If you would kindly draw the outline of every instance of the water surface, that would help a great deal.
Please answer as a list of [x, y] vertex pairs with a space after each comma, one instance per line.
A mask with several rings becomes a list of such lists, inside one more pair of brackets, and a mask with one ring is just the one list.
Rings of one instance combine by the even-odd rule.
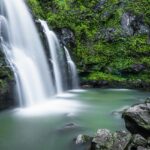
[[[48, 102], [43, 103], [38, 106], [26, 109], [15, 109], [3, 112], [0, 113], [0, 150], [75, 150], [75, 147], [73, 145], [73, 139], [80, 133], [93, 135], [98, 128], [107, 128], [113, 131], [121, 129], [124, 129], [124, 123], [119, 114], [120, 113], [116, 113], [116, 110], [121, 110], [135, 103], [138, 103], [144, 101], [144, 98], [150, 96], [150, 93], [132, 90], [122, 89], [93, 89], [89, 90], [78, 90], [69, 92], [50, 99]], [[73, 128], [73, 124], [75, 125]]]

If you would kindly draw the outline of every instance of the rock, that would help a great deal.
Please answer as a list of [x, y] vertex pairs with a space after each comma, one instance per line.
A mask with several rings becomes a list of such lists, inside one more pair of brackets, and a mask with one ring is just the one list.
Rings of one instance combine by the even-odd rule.
[[112, 150], [124, 150], [126, 148], [132, 137], [132, 136], [129, 132], [123, 131], [118, 131], [114, 133], [113, 136], [114, 142], [113, 143]]
[[132, 134], [139, 134], [146, 138], [150, 137], [150, 107], [149, 103], [145, 103], [143, 104], [138, 104], [131, 107], [124, 112], [122, 116], [124, 118], [126, 127]]
[[69, 123], [65, 125], [61, 128], [57, 130], [60, 132], [70, 132], [74, 130], [80, 130], [80, 131], [84, 129], [78, 125], [74, 123]]
[[81, 87], [85, 89], [92, 88], [92, 85], [84, 84], [86, 85], [81, 85]]
[[75, 150], [94, 150], [92, 146], [92, 137], [85, 135], [81, 134], [76, 137], [78, 138], [75, 138], [74, 143]]
[[121, 20], [121, 24], [125, 34], [128, 35], [133, 35], [137, 33], [142, 34], [148, 34], [149, 32], [149, 28], [145, 25], [143, 19], [144, 21], [143, 17], [144, 19], [143, 15], [141, 15], [137, 16], [131, 13], [131, 12], [128, 12], [124, 13]]
[[[79, 146], [82, 146], [82, 148], [80, 147], [82, 149], [83, 148], [85, 150], [139, 150], [150, 150], [149, 147], [150, 146], [147, 139], [146, 139], [140, 135], [139, 134], [133, 135], [126, 131], [116, 131], [115, 133], [111, 133], [109, 130], [105, 129], [99, 129], [97, 132], [96, 136], [93, 138], [86, 135], [81, 135], [83, 134], [78, 135], [78, 136], [75, 140], [76, 145]], [[79, 147], [77, 148], [78, 149]]]
[[105, 28], [107, 29], [103, 29], [101, 30], [99, 35], [98, 36], [100, 37], [96, 37], [100, 39], [105, 39], [106, 41], [110, 43], [115, 41], [116, 36], [115, 38], [116, 31], [115, 28]]
[[138, 134], [137, 134], [133, 136], [132, 142], [135, 146], [136, 144], [136, 147], [141, 146], [146, 147], [147, 145], [147, 140], [145, 138]]
[[127, 35], [133, 35], [133, 30], [131, 26], [131, 23], [134, 19], [136, 17], [131, 14], [127, 12], [128, 13], [124, 13], [122, 17], [121, 24], [124, 31]]
[[89, 142], [91, 139], [89, 136], [81, 134], [79, 134], [76, 139], [76, 142], [74, 143], [79, 144], [83, 144]]
[[76, 43], [75, 42], [75, 36], [73, 32], [74, 31], [70, 31], [72, 30], [68, 28], [64, 28], [60, 29], [55, 29], [56, 32], [59, 38], [62, 43], [62, 44], [66, 46], [70, 49], [74, 47], [75, 47]]
[[119, 109], [112, 112], [113, 115], [118, 115], [116, 116], [121, 115], [122, 115], [123, 112], [129, 108], [129, 106], [126, 106], [122, 107]]
[[138, 73], [144, 70], [145, 68], [146, 67], [142, 64], [133, 64], [131, 67], [131, 69], [133, 72]]
[[136, 150], [150, 150], [150, 147], [149, 149], [141, 146], [140, 146], [136, 148], [138, 149]]
[[66, 124], [64, 128], [67, 129], [71, 128], [75, 128], [79, 126], [78, 125], [74, 123], [69, 123], [67, 124]]
[[111, 148], [113, 145], [113, 137], [110, 131], [106, 129], [99, 129], [97, 132], [96, 136], [93, 138], [92, 142], [95, 143], [96, 150], [101, 150], [106, 149], [107, 150], [111, 149]]
[[130, 66], [129, 67], [124, 69], [120, 71], [122, 75], [135, 74], [137, 74], [145, 70], [146, 68], [144, 64], [134, 64]]

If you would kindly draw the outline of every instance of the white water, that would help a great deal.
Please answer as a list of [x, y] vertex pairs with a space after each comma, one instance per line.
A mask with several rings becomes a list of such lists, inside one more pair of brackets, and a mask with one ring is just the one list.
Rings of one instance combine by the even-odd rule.
[[78, 89], [79, 87], [78, 78], [76, 66], [71, 57], [67, 48], [64, 46], [66, 56], [69, 67], [70, 71], [69, 69], [70, 73], [72, 85], [73, 90], [74, 89]]
[[[1, 0], [0, 3], [0, 37], [2, 47], [9, 63], [14, 73], [16, 80], [18, 95], [21, 106], [30, 106], [34, 104], [42, 102], [49, 99], [53, 95], [57, 93], [59, 95], [64, 91], [64, 87], [67, 87], [68, 83], [66, 79], [68, 78], [67, 73], [66, 74], [67, 69], [66, 64], [68, 64], [69, 68], [70, 81], [73, 88], [78, 88], [78, 81], [77, 76], [76, 67], [70, 56], [69, 53], [65, 46], [65, 53], [60, 46], [58, 39], [54, 32], [50, 30], [46, 22], [41, 20], [40, 21], [47, 40], [50, 52], [50, 59], [53, 66], [52, 71], [49, 70], [48, 61], [47, 57], [45, 56], [45, 52], [43, 48], [37, 31], [31, 16], [25, 3], [24, 0]], [[67, 62], [65, 62], [64, 58], [66, 54]], [[52, 75], [55, 78], [53, 83]], [[51, 73], [53, 70], [53, 75]]]
[[48, 40], [48, 44], [51, 56], [51, 61], [53, 66], [54, 76], [56, 87], [57, 94], [62, 93], [63, 91], [63, 83], [62, 79], [61, 70], [59, 62], [59, 55], [58, 51], [60, 50], [59, 42], [54, 32], [50, 30], [46, 22], [47, 21], [39, 20], [42, 26], [47, 39]]
[[34, 104], [40, 101], [42, 101], [46, 99], [50, 96], [54, 94], [54, 88], [51, 75], [47, 64], [45, 54], [36, 30], [35, 26], [27, 8], [23, 0], [2, 0], [1, 2], [1, 6], [3, 6], [3, 9], [7, 15], [8, 19], [8, 29], [10, 42], [9, 43], [11, 48], [7, 47], [7, 45], [5, 45], [5, 52], [10, 55], [6, 55], [7, 59], [14, 65], [18, 74], [18, 78], [16, 75], [16, 78], [18, 90], [20, 97], [21, 104], [30, 105]]

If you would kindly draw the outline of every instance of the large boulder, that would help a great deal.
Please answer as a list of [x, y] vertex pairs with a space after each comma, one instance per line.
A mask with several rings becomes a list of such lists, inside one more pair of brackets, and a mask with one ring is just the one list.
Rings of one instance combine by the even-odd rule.
[[150, 105], [149, 101], [146, 101], [146, 102], [142, 104], [138, 104], [131, 107], [124, 112], [122, 116], [124, 118], [126, 127], [132, 134], [137, 134], [137, 133], [141, 135], [146, 138], [150, 137]]
[[147, 34], [149, 33], [149, 29], [148, 26], [145, 25], [144, 20], [144, 16], [142, 15], [137, 16], [130, 12], [127, 12], [123, 14], [121, 21], [122, 28], [125, 34], [128, 35], [132, 36], [133, 35], [137, 33], [142, 34]]

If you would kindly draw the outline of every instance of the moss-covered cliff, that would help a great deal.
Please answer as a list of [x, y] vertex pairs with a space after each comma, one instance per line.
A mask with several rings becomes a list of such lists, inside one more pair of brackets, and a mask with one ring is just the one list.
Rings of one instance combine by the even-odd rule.
[[14, 77], [9, 65], [8, 64], [6, 59], [2, 50], [2, 48], [0, 45], [0, 110], [3, 109], [10, 107], [12, 107], [15, 103], [14, 98], [13, 100], [14, 96], [13, 96], [14, 94]]
[[106, 85], [119, 85], [133, 87], [148, 88], [150, 85], [150, 20], [150, 0], [79, 0], [27, 0], [34, 14], [38, 17], [43, 18], [48, 21], [49, 25], [61, 36], [65, 36], [64, 43], [67, 47], [71, 49], [78, 67], [82, 83], [86, 83], [89, 82], [95, 86]]

